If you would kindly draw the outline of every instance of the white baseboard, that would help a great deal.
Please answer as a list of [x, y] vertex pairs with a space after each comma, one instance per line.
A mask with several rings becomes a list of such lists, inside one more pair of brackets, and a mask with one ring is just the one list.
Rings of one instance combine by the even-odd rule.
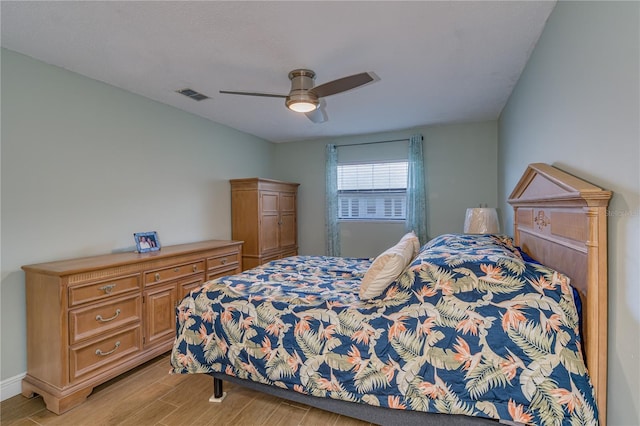
[[0, 402], [5, 400], [21, 393], [21, 385], [22, 379], [26, 376], [26, 372], [13, 377], [0, 381]]

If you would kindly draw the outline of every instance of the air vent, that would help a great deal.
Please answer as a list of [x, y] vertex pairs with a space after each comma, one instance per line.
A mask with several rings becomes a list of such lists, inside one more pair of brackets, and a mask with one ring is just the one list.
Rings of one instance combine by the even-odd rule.
[[186, 89], [177, 90], [177, 93], [179, 93], [192, 99], [197, 101], [201, 101], [205, 99], [208, 99], [209, 97], [203, 94], [193, 90], [189, 88], [184, 88]]

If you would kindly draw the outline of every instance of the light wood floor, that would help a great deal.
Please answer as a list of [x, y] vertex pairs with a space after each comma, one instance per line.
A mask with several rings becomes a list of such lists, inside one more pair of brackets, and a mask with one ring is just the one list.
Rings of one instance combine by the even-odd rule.
[[327, 425], [364, 426], [370, 424], [311, 407], [287, 401], [225, 382], [226, 399], [221, 403], [211, 403], [207, 400], [213, 391], [212, 379], [206, 375], [169, 375], [169, 359], [167, 354], [151, 361], [96, 388], [85, 403], [59, 416], [47, 411], [41, 397], [29, 399], [19, 395], [3, 401], [0, 405], [0, 422], [2, 426], [62, 425], [66, 426], [99, 425], [157, 425], [166, 426], [189, 425]]

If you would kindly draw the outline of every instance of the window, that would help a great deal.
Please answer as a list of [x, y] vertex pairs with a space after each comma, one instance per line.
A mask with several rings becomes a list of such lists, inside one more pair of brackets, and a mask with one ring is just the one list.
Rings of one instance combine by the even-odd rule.
[[406, 216], [406, 191], [407, 183], [408, 161], [395, 162], [346, 164], [338, 164], [337, 169], [338, 203], [338, 218], [342, 220], [404, 220]]

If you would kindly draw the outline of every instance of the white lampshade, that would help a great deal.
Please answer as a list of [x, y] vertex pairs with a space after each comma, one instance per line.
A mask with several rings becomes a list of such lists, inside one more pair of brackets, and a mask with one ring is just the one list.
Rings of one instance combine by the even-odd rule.
[[464, 232], [471, 234], [494, 234], [499, 232], [499, 224], [496, 208], [467, 208], [464, 226]]

